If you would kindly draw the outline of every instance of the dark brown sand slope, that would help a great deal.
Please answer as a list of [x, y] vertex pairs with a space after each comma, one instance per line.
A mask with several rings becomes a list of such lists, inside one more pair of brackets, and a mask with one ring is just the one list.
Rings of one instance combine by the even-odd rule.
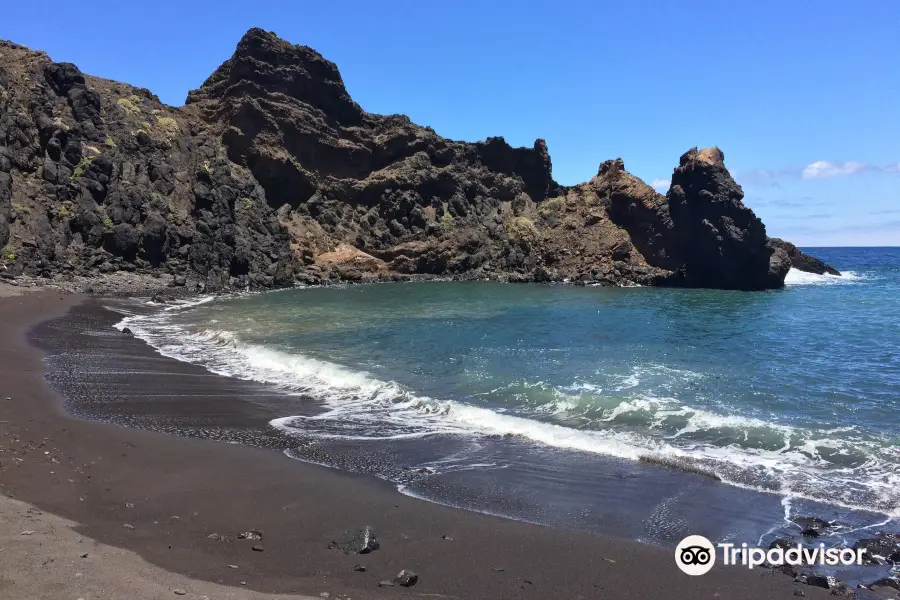
[[[45, 291], [0, 299], [0, 447], [0, 492], [82, 524], [79, 531], [101, 542], [133, 550], [152, 563], [180, 575], [262, 591], [281, 593], [298, 592], [355, 598], [436, 597], [502, 599], [600, 598], [623, 599], [725, 599], [794, 598], [792, 579], [762, 570], [719, 568], [702, 577], [688, 577], [676, 569], [670, 551], [629, 541], [521, 523], [439, 506], [402, 496], [380, 481], [293, 461], [276, 451], [174, 436], [73, 419], [42, 379], [41, 353], [25, 343], [27, 329], [41, 320], [63, 314], [81, 299]], [[346, 556], [325, 547], [342, 530], [365, 524], [375, 527], [382, 549], [364, 556]], [[254, 542], [208, 540], [212, 532], [233, 536], [252, 527], [264, 532], [263, 552], [250, 550]], [[419, 572], [419, 584], [412, 588], [378, 588], [378, 581], [391, 578], [403, 568]], [[228, 380], [209, 376], [206, 399], [229, 392]], [[826, 597], [828, 591], [804, 586], [806, 597]], [[185, 366], [165, 360], [165, 369], [176, 373]], [[186, 408], [204, 400], [185, 396]], [[367, 572], [354, 572], [354, 564], [365, 564]]]

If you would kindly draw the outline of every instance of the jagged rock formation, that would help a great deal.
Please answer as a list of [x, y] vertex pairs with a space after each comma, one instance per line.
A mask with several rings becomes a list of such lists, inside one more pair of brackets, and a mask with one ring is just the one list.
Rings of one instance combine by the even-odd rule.
[[[791, 265], [786, 255], [779, 249], [767, 243], [765, 227], [752, 211], [742, 204], [743, 192], [724, 167], [724, 154], [716, 147], [699, 151], [695, 148], [684, 154], [674, 172], [666, 200], [655, 205], [656, 219], [660, 225], [659, 251], [647, 247], [648, 260], [674, 271], [666, 283], [694, 287], [718, 287], [736, 289], [767, 289], [781, 286]], [[632, 237], [641, 240], [640, 231], [633, 231]], [[622, 226], [628, 228], [627, 220]]]
[[191, 280], [211, 288], [272, 287], [337, 278], [363, 280], [378, 277], [445, 276], [523, 281], [574, 280], [614, 285], [631, 283], [752, 289], [780, 287], [792, 260], [797, 268], [820, 268], [789, 244], [766, 238], [764, 225], [741, 203], [742, 191], [729, 175], [719, 149], [692, 150], [683, 156], [666, 197], [625, 171], [621, 160], [605, 162], [591, 181], [567, 189], [554, 182], [545, 141], [537, 139], [532, 148], [514, 148], [498, 137], [474, 144], [448, 140], [401, 115], [369, 115], [348, 95], [336, 66], [308, 47], [291, 45], [267, 31], [252, 29], [240, 40], [234, 55], [189, 95], [184, 108], [165, 107], [150, 91], [85, 75], [70, 63], [54, 63], [45, 54], [0, 41], [0, 259], [9, 277], [21, 274], [61, 279], [126, 271], [170, 277], [175, 285]]
[[9, 215], [0, 234], [6, 268], [11, 273], [56, 275], [163, 269], [173, 274], [190, 275], [218, 288], [231, 284], [285, 285], [293, 282], [293, 264], [287, 235], [266, 203], [265, 193], [248, 171], [230, 161], [218, 140], [194, 133], [194, 126], [177, 111], [164, 105], [147, 90], [83, 75], [72, 63], [52, 63], [46, 55], [4, 42], [0, 47], [0, 190], [0, 210]]
[[799, 250], [794, 244], [778, 238], [769, 238], [769, 243], [773, 246], [779, 248], [784, 251], [790, 260], [793, 267], [803, 271], [818, 274], [828, 274], [838, 276], [842, 275], [839, 271], [817, 258], [806, 254]]

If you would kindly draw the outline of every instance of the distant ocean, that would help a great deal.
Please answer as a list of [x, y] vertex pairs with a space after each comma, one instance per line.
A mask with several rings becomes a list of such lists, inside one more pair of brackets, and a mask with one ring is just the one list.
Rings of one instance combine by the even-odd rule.
[[752, 542], [792, 534], [791, 516], [811, 514], [840, 521], [839, 537], [856, 538], [868, 529], [900, 530], [900, 248], [804, 248], [842, 271], [840, 277], [790, 271], [784, 290], [763, 292], [482, 283], [400, 283], [302, 289], [201, 300], [175, 307], [143, 307], [120, 322], [164, 355], [203, 366], [215, 373], [267, 383], [285, 394], [285, 413], [269, 424], [299, 440], [290, 456], [386, 478], [403, 492], [447, 504], [533, 521], [614, 533], [665, 544], [691, 532]]

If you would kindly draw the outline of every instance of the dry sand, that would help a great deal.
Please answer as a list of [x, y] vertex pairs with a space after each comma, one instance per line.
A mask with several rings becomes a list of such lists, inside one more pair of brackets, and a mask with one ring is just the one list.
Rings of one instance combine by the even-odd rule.
[[[147, 562], [134, 552], [102, 544], [75, 531], [76, 524], [53, 514], [45, 513], [29, 504], [0, 495], [0, 598], [22, 600], [31, 599], [134, 600], [139, 599], [158, 600], [182, 597], [191, 600], [312, 600], [311, 596], [289, 595], [271, 595], [190, 579], [182, 575], [168, 572]], [[347, 598], [336, 594], [333, 598]]]

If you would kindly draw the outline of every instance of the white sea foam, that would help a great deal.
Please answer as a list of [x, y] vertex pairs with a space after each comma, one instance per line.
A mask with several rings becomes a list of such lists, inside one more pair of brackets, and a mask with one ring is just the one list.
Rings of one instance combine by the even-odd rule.
[[216, 300], [216, 296], [211, 295], [190, 300], [177, 300], [163, 310], [170, 311], [185, 310], [209, 303]]
[[851, 271], [843, 272], [840, 276], [828, 274], [815, 274], [802, 271], [792, 267], [785, 278], [785, 285], [835, 285], [851, 283], [864, 279], [865, 278]]
[[[324, 412], [311, 416], [288, 416], [272, 420], [271, 426], [292, 434], [337, 439], [384, 440], [439, 435], [459, 435], [479, 438], [488, 435], [511, 435], [556, 448], [636, 460], [646, 457], [692, 462], [736, 485], [900, 516], [900, 478], [895, 461], [884, 461], [878, 454], [891, 452], [870, 440], [868, 462], [843, 474], [822, 458], [821, 449], [842, 450], [836, 438], [746, 416], [724, 415], [683, 405], [673, 398], [644, 396], [608, 399], [612, 404], [596, 419], [598, 427], [581, 429], [455, 401], [418, 395], [395, 382], [381, 380], [369, 374], [302, 354], [242, 342], [239, 335], [223, 330], [206, 330], [194, 333], [176, 325], [163, 312], [152, 315], [127, 315], [116, 327], [127, 327], [166, 356], [204, 366], [212, 372], [275, 385], [286, 393], [308, 395], [321, 402]], [[581, 408], [580, 395], [602, 393], [600, 388], [584, 383], [553, 391], [550, 410], [534, 410], [550, 420]], [[734, 442], [722, 445], [701, 441], [705, 433], [734, 440], [762, 434], [784, 441], [779, 449], [763, 449]], [[661, 367], [645, 366], [624, 378], [622, 389], [633, 387], [645, 374], [660, 373]], [[621, 419], [637, 419], [644, 428], [617, 427]], [[679, 378], [694, 379], [699, 375], [677, 370]], [[672, 433], [672, 422], [680, 426]]]

